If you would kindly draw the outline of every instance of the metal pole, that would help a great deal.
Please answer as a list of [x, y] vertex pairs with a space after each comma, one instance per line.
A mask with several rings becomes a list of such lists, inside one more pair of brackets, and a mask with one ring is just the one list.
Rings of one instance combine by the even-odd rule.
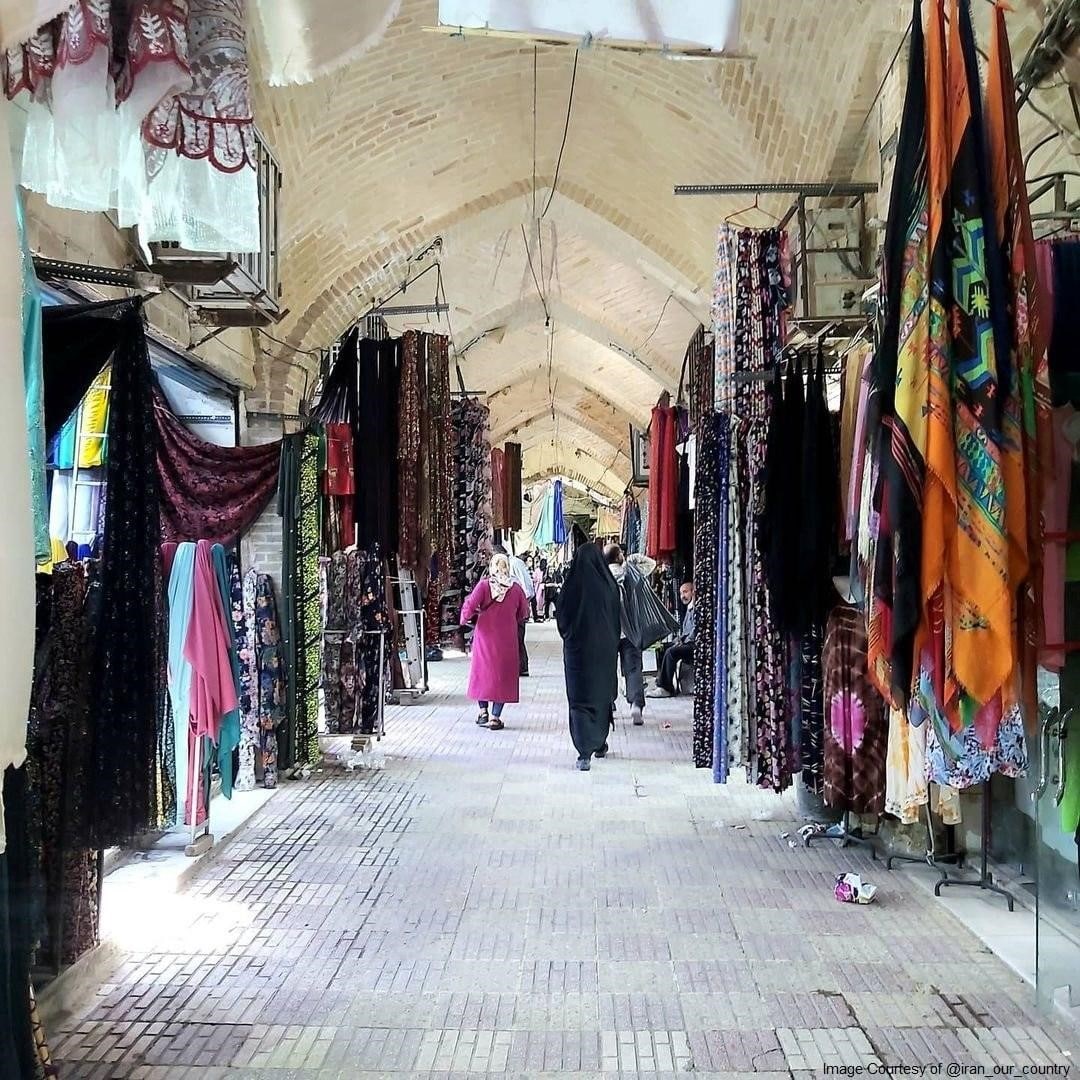
[[794, 194], [806, 197], [841, 197], [876, 193], [880, 189], [876, 182], [822, 181], [818, 182], [773, 182], [751, 183], [693, 184], [675, 185], [672, 192], [676, 195]]
[[378, 722], [378, 732], [377, 739], [380, 740], [385, 733], [385, 652], [386, 629], [379, 631], [379, 699]]

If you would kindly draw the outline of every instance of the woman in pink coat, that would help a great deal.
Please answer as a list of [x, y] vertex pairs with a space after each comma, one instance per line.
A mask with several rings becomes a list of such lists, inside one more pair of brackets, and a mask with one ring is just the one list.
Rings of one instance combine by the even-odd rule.
[[501, 717], [504, 705], [519, 701], [519, 640], [518, 627], [528, 618], [528, 603], [523, 589], [512, 577], [507, 555], [497, 554], [491, 560], [488, 577], [482, 579], [464, 603], [461, 615], [462, 624], [476, 620], [472, 651], [468, 695], [480, 704], [477, 724], [493, 730], [504, 729]]

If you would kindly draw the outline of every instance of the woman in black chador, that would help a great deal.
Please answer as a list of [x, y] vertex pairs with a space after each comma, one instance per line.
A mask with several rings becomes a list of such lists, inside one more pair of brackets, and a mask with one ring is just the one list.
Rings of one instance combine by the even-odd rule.
[[562, 588], [556, 613], [558, 631], [563, 639], [564, 668], [569, 709], [570, 735], [578, 753], [577, 769], [589, 770], [591, 756], [602, 757], [608, 752], [607, 737], [612, 718], [613, 703], [617, 695], [617, 661], [620, 633], [620, 606], [618, 588], [598, 545], [587, 543], [578, 547]]

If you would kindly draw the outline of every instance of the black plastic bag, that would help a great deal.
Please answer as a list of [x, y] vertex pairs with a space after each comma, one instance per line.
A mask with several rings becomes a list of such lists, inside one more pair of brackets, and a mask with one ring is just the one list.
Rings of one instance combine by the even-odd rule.
[[650, 648], [679, 630], [679, 622], [661, 603], [642, 574], [629, 563], [624, 566], [622, 586], [627, 626], [627, 637], [635, 647], [644, 650]]

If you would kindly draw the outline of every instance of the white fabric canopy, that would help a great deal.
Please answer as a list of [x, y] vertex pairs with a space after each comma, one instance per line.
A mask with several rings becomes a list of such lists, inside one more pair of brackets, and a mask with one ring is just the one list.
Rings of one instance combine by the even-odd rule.
[[285, 85], [310, 82], [341, 67], [378, 44], [400, 10], [401, 0], [255, 0], [268, 62], [268, 82], [272, 85]]
[[0, 0], [0, 46], [5, 49], [21, 44], [33, 35], [37, 29], [70, 7], [70, 0]]
[[[20, 765], [25, 758], [25, 744], [32, 677], [35, 621], [34, 541], [25, 392], [22, 363], [21, 264], [22, 255], [15, 219], [15, 190], [10, 158], [8, 129], [10, 105], [6, 100], [0, 102], [0, 348], [7, 361], [0, 366], [0, 477], [0, 502], [5, 514], [4, 543], [0, 545], [0, 594], [4, 599], [4, 617], [0, 622], [0, 788], [4, 771], [10, 765]], [[0, 853], [5, 849], [3, 805], [0, 798]], [[5, 20], [12, 4], [3, 6]]]
[[537, 35], [553, 34], [644, 42], [657, 45], [706, 47], [717, 52], [732, 52], [738, 45], [740, 0], [589, 0], [588, 4], [577, 0], [439, 0], [439, 20], [443, 25], [501, 30]]

